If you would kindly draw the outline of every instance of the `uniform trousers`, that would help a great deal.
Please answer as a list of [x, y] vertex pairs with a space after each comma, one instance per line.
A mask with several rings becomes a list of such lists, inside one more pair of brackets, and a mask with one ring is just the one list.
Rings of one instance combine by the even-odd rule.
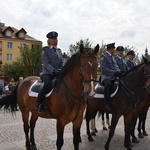
[[42, 77], [42, 79], [44, 83], [43, 87], [39, 93], [38, 96], [37, 100], [38, 98], [38, 103], [43, 103], [44, 98], [45, 100], [45, 95], [49, 93], [52, 87], [51, 83], [53, 76], [49, 74], [44, 74]]

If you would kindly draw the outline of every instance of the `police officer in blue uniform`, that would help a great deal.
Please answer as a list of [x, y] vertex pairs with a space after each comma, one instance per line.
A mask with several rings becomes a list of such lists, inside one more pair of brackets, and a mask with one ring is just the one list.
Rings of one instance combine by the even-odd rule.
[[116, 48], [117, 56], [115, 58], [117, 64], [122, 74], [126, 72], [127, 70], [128, 72], [128, 67], [127, 66], [125, 58], [124, 60], [123, 57], [124, 47], [123, 46], [119, 46]]
[[51, 85], [51, 81], [53, 78], [53, 77], [57, 75], [59, 71], [58, 70], [62, 68], [63, 64], [63, 59], [61, 49], [60, 50], [57, 46], [58, 42], [57, 36], [58, 38], [58, 33], [54, 31], [50, 32], [47, 35], [48, 41], [47, 39], [48, 46], [43, 47], [42, 58], [42, 79], [44, 83], [44, 85], [40, 92], [39, 92], [37, 100], [37, 106], [36, 108], [39, 113], [45, 111], [43, 105], [44, 107], [44, 103], [45, 95], [49, 93], [52, 88]]
[[114, 53], [115, 47], [115, 43], [111, 43], [107, 45], [107, 49], [101, 57], [100, 59], [100, 63], [101, 79], [101, 84], [104, 85], [105, 92], [104, 92], [106, 107], [106, 111], [111, 112], [112, 110], [110, 98], [111, 90], [114, 81], [116, 76], [120, 76], [121, 74], [121, 73], [118, 66], [117, 65], [117, 64], [114, 57], [111, 55]]
[[128, 70], [132, 69], [135, 65], [136, 67], [136, 64], [134, 60], [135, 56], [135, 52], [132, 50], [130, 50], [127, 54], [128, 58], [127, 62]]

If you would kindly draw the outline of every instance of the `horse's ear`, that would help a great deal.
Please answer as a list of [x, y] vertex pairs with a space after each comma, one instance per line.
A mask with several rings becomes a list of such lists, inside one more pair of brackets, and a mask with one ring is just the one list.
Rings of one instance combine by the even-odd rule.
[[145, 64], [149, 63], [148, 62], [148, 61], [142, 54], [142, 57], [144, 61]]
[[97, 54], [99, 50], [99, 44], [97, 44], [94, 50], [95, 54]]
[[83, 44], [80, 44], [80, 53], [82, 54], [84, 52], [84, 48]]

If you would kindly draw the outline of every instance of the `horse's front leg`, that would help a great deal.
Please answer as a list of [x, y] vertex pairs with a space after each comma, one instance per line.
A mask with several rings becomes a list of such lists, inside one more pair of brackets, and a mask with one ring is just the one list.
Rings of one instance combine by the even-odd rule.
[[36, 146], [34, 136], [34, 130], [36, 122], [38, 118], [38, 116], [34, 116], [33, 113], [30, 120], [30, 140], [32, 147], [32, 149], [36, 150], [37, 149]]
[[132, 150], [132, 148], [130, 148], [134, 145], [131, 144], [130, 136], [131, 132], [131, 123], [132, 115], [128, 114], [130, 115], [124, 115], [124, 128], [125, 134], [124, 145], [127, 149], [128, 150]]
[[111, 125], [108, 138], [106, 143], [105, 146], [105, 150], [109, 150], [109, 148], [110, 142], [114, 134], [116, 126], [120, 117], [121, 116], [118, 116], [114, 114], [112, 116]]
[[135, 135], [135, 128], [137, 121], [137, 116], [136, 116], [132, 119], [131, 123], [131, 127], [130, 134], [131, 134], [133, 143], [139, 143], [139, 142], [136, 136]]
[[64, 142], [63, 138], [64, 130], [65, 125], [60, 121], [57, 120], [57, 141], [56, 142], [57, 150], [61, 150], [62, 146], [63, 146]]
[[81, 141], [80, 130], [83, 118], [83, 116], [81, 116], [81, 117], [77, 119], [72, 122], [73, 124], [73, 138], [74, 150], [79, 150], [79, 142]]

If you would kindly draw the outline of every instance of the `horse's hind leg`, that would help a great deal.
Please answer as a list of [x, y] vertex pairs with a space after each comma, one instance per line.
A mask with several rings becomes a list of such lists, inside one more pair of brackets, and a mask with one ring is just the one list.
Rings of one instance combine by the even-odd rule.
[[32, 146], [33, 147], [31, 148], [36, 150], [36, 146], [34, 136], [34, 130], [36, 122], [38, 118], [38, 116], [32, 114], [31, 116], [30, 123], [30, 142]]
[[147, 115], [148, 109], [144, 112], [143, 117], [142, 126], [143, 134], [144, 136], [148, 136], [147, 131], [146, 133], [145, 127]]
[[109, 113], [106, 112], [106, 120], [109, 130], [111, 125], [112, 124], [110, 124]]
[[105, 119], [104, 115], [105, 113], [103, 111], [102, 116], [102, 122], [103, 130], [107, 130], [106, 126], [105, 125]]
[[29, 115], [29, 111], [28, 111], [23, 112], [22, 110], [22, 117], [24, 130], [26, 139], [26, 146], [27, 150], [30, 150], [30, 146], [29, 135], [29, 128], [30, 128], [28, 123]]

